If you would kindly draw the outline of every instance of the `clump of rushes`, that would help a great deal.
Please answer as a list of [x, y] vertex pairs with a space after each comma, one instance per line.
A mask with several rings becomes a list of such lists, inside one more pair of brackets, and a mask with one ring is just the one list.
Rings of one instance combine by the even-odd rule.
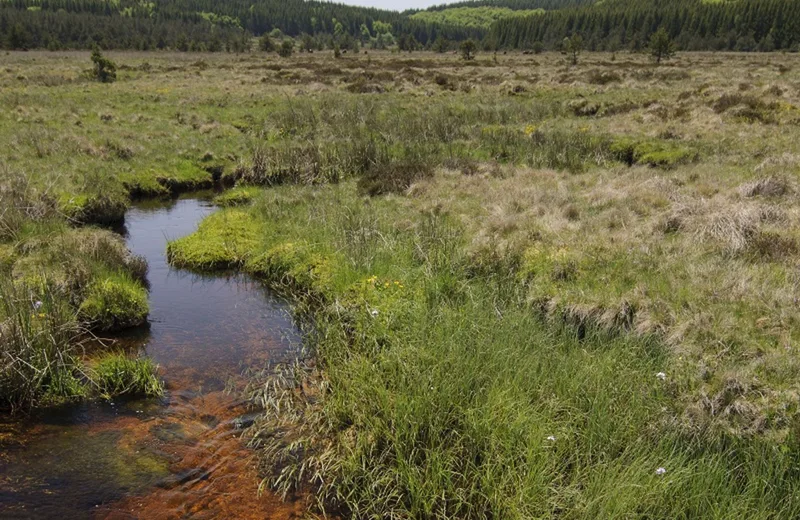
[[91, 379], [101, 396], [108, 398], [121, 395], [159, 396], [163, 394], [163, 383], [158, 377], [158, 368], [150, 358], [135, 358], [122, 353], [108, 353], [99, 358], [91, 371]]
[[145, 324], [149, 311], [147, 291], [140, 283], [129, 275], [121, 273], [114, 273], [92, 283], [89, 287], [85, 298], [79, 309], [81, 319], [95, 329], [105, 331], [112, 331]]
[[80, 362], [76, 355], [79, 348], [80, 329], [71, 306], [51, 291], [32, 293], [4, 279], [0, 284], [0, 409], [26, 408], [44, 402], [51, 402], [78, 396], [85, 392], [80, 380]]

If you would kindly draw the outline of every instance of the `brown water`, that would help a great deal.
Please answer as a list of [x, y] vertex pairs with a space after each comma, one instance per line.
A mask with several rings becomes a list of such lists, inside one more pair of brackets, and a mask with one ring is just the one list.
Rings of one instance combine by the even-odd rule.
[[126, 217], [126, 235], [130, 250], [148, 259], [151, 311], [149, 328], [129, 332], [116, 340], [118, 347], [140, 349], [158, 363], [168, 392], [160, 399], [93, 401], [42, 411], [20, 423], [4, 425], [15, 430], [14, 443], [0, 454], [0, 518], [292, 518], [302, 512], [300, 503], [283, 503], [274, 496], [257, 494], [258, 481], [253, 456], [241, 440], [242, 430], [252, 419], [239, 391], [245, 384], [244, 370], [264, 368], [271, 362], [288, 360], [295, 353], [300, 339], [285, 305], [262, 287], [239, 275], [205, 277], [170, 268], [165, 259], [166, 240], [189, 234], [213, 207], [200, 199], [184, 199], [165, 204], [140, 205], [130, 210]]

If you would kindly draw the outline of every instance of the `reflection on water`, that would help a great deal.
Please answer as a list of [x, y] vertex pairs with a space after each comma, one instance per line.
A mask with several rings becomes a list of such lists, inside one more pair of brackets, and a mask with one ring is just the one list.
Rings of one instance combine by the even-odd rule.
[[259, 368], [290, 357], [299, 340], [285, 304], [243, 276], [200, 276], [170, 268], [165, 259], [166, 241], [189, 234], [213, 208], [201, 200], [187, 199], [168, 203], [137, 206], [127, 213], [125, 231], [130, 250], [148, 259], [151, 311], [149, 327], [131, 331], [116, 339], [117, 348], [140, 348], [158, 363], [168, 391], [162, 399], [96, 401], [41, 411], [17, 426], [22, 431], [17, 440], [0, 455], [0, 517], [5, 518], [264, 518], [291, 517], [299, 506], [281, 504], [273, 497], [256, 497], [257, 480], [251, 455], [239, 440], [241, 417], [248, 412], [234, 390], [244, 385], [240, 374], [247, 368]]

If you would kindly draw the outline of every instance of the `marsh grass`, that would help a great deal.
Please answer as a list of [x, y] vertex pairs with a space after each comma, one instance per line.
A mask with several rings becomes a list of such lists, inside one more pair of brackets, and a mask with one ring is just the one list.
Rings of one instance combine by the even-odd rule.
[[[682, 421], [679, 387], [683, 376], [673, 362], [671, 352], [658, 337], [614, 333], [588, 322], [579, 327], [568, 321], [550, 322], [523, 291], [512, 291], [515, 272], [484, 258], [482, 270], [469, 267], [473, 259], [464, 254], [464, 229], [443, 213], [428, 213], [401, 220], [402, 207], [396, 200], [373, 200], [367, 212], [351, 184], [334, 189], [285, 188], [265, 193], [252, 207], [251, 219], [269, 218], [262, 248], [304, 240], [304, 256], [283, 256], [283, 262], [258, 272], [271, 282], [304, 275], [307, 255], [344, 255], [360, 261], [331, 262], [330, 284], [295, 286], [297, 298], [320, 290], [306, 338], [316, 362], [283, 367], [253, 385], [253, 396], [265, 413], [250, 432], [262, 456], [263, 483], [285, 493], [310, 485], [321, 510], [359, 518], [569, 518], [634, 517], [671, 518], [726, 517], [731, 511], [748, 518], [791, 518], [800, 511], [796, 493], [796, 442], [793, 436], [777, 441], [688, 428]], [[373, 231], [361, 236], [352, 232], [361, 228]]]
[[104, 354], [94, 361], [90, 373], [92, 383], [102, 397], [109, 398], [122, 395], [127, 396], [136, 395], [152, 397], [162, 396], [164, 389], [163, 383], [158, 376], [158, 367], [148, 358], [136, 358], [124, 353], [112, 353]]
[[84, 391], [80, 378], [81, 330], [76, 319], [74, 309], [56, 294], [49, 291], [34, 294], [6, 280], [0, 283], [0, 366], [0, 407], [14, 410], [28, 407], [34, 404], [57, 401], [82, 395]]

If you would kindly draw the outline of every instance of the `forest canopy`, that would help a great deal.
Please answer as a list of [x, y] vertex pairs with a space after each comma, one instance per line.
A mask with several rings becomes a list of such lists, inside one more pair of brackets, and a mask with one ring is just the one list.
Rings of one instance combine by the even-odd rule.
[[388, 48], [396, 45], [402, 50], [442, 47], [442, 42], [479, 41], [483, 50], [544, 48], [558, 49], [563, 39], [579, 33], [589, 50], [643, 50], [653, 33], [663, 27], [680, 50], [725, 50], [750, 51], [797, 50], [800, 45], [800, 4], [794, 0], [746, 0], [715, 2], [694, 0], [485, 0], [439, 5], [426, 10], [399, 12], [319, 1], [287, 0], [162, 0], [155, 2], [144, 0], [0, 0], [0, 47], [7, 49], [63, 49], [100, 47], [104, 49], [167, 49], [189, 51], [242, 51], [254, 48], [253, 38], [266, 34], [299, 39], [303, 50], [321, 49], [325, 46]]

